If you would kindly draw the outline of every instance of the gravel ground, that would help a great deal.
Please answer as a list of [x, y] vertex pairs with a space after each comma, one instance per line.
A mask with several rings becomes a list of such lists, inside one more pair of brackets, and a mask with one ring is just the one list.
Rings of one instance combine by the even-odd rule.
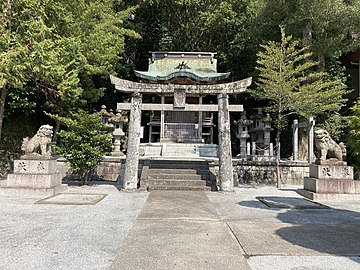
[[0, 195], [0, 237], [1, 241], [0, 250], [0, 269], [5, 270], [16, 269], [57, 270], [66, 269], [89, 270], [110, 269], [117, 251], [126, 238], [149, 193], [131, 193], [119, 192], [114, 186], [104, 185], [97, 186], [71, 187], [65, 191], [71, 193], [85, 193], [108, 194], [105, 198], [95, 205], [67, 205], [45, 204], [34, 204], [43, 197], [36, 196], [14, 196]]

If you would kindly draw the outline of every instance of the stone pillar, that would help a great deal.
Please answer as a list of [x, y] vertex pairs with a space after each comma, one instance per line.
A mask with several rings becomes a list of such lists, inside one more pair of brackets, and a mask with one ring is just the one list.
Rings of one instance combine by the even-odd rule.
[[313, 118], [314, 117], [310, 117], [309, 119], [308, 126], [308, 160], [309, 164], [312, 164], [314, 161], [314, 128], [315, 122]]
[[220, 191], [233, 191], [234, 186], [233, 179], [233, 170], [232, 161], [231, 144], [230, 121], [228, 94], [218, 94], [218, 124], [219, 132], [218, 130], [219, 152], [219, 169]]
[[[199, 111], [198, 120], [198, 136], [197, 136], [200, 142], [202, 142], [202, 130], [203, 116], [203, 112], [201, 111]], [[200, 96], [199, 99], [199, 105], [202, 105], [202, 96]]]
[[297, 127], [298, 123], [298, 120], [294, 119], [296, 120], [293, 120], [293, 128], [292, 126], [293, 130], [293, 159], [294, 161], [298, 160], [298, 125]]
[[132, 96], [131, 102], [130, 119], [129, 124], [128, 139], [128, 143], [125, 168], [124, 181], [123, 183], [124, 189], [137, 189], [138, 177], [139, 155], [140, 138], [141, 128], [141, 114], [142, 94], [135, 92]]
[[253, 157], [256, 156], [256, 142], [252, 142], [252, 155]]
[[[160, 142], [162, 141], [165, 135], [165, 113], [162, 109], [161, 113], [160, 132]], [[165, 104], [165, 96], [161, 96], [161, 104]]]
[[251, 151], [250, 142], [247, 142], [247, 155], [250, 156], [251, 155]]

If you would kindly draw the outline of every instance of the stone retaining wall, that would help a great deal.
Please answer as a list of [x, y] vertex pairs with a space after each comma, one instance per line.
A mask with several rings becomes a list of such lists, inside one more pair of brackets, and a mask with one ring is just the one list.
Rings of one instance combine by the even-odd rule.
[[[115, 182], [121, 182], [123, 178], [125, 169], [125, 157], [122, 156], [120, 157], [105, 156], [103, 160], [100, 164], [96, 171], [97, 176], [101, 179], [110, 181]], [[70, 172], [70, 166], [65, 163], [65, 159], [61, 158], [57, 159], [58, 165], [58, 170], [60, 174], [64, 177], [68, 176]]]
[[[233, 159], [234, 177], [234, 185], [237, 186], [243, 184], [263, 184], [276, 185], [276, 168], [274, 162], [258, 161], [248, 161]], [[282, 161], [280, 165], [281, 176], [281, 180], [284, 185], [303, 185], [303, 178], [309, 176], [309, 165], [305, 162]], [[97, 173], [98, 177], [104, 180], [121, 183], [123, 179], [125, 167], [125, 157], [113, 157], [107, 156], [97, 169]], [[61, 157], [58, 161], [58, 169], [62, 176], [64, 177], [68, 175], [69, 167]], [[218, 179], [218, 171], [219, 167], [218, 162], [214, 162], [210, 167], [212, 175]], [[139, 164], [139, 177], [141, 176], [141, 172], [143, 165], [144, 159], [140, 159]]]
[[[233, 160], [234, 172], [234, 183], [236, 187], [240, 184], [269, 184], [273, 185], [276, 184], [276, 169], [275, 162], [266, 162], [237, 160], [235, 159]], [[282, 184], [287, 185], [303, 185], [303, 178], [309, 176], [309, 164], [306, 162], [281, 161], [280, 166], [281, 180]]]

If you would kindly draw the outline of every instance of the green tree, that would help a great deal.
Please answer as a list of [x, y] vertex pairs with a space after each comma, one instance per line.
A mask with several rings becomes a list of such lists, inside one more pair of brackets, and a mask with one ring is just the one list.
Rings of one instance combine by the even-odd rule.
[[354, 156], [357, 167], [359, 167], [360, 157], [360, 103], [358, 100], [357, 103], [351, 108], [352, 112], [351, 116], [348, 117], [349, 128], [350, 132], [350, 137], [348, 141], [349, 143], [351, 154]]
[[322, 114], [336, 112], [340, 109], [344, 101], [341, 95], [345, 94], [344, 85], [339, 81], [327, 80], [326, 73], [315, 70], [319, 63], [310, 60], [311, 53], [307, 52], [308, 47], [301, 47], [299, 41], [293, 40], [291, 36], [286, 36], [284, 27], [281, 27], [281, 42], [270, 41], [266, 45], [262, 45], [263, 50], [258, 53], [258, 68], [259, 74], [257, 90], [252, 92], [256, 97], [267, 100], [271, 103], [268, 109], [274, 116], [274, 122], [276, 129], [276, 142], [277, 154], [276, 158], [277, 170], [277, 185], [280, 186], [280, 175], [279, 171], [280, 151], [280, 138], [282, 130], [286, 127], [288, 115], [296, 114], [305, 117], [316, 117]]
[[255, 46], [250, 34], [254, 26], [253, 22], [261, 5], [263, 0], [228, 0], [224, 1], [214, 0], [198, 1], [200, 0], [168, 0], [164, 1], [152, 0], [146, 1], [136, 1], [141, 3], [134, 19], [134, 24], [137, 30], [141, 35], [143, 39], [137, 41], [127, 53], [131, 53], [137, 68], [146, 68], [148, 55], [148, 51], [156, 51], [161, 50], [168, 51], [216, 51], [220, 70], [232, 71], [233, 79], [242, 78], [248, 75], [253, 71], [255, 59]]
[[352, 34], [360, 32], [360, 17], [358, 16], [360, 9], [360, 1], [326, 0], [299, 0], [295, 1], [291, 0], [267, 0], [259, 18], [260, 35], [266, 37], [273, 36], [277, 31], [277, 25], [282, 24], [287, 25], [287, 32], [292, 34], [294, 37], [303, 39], [303, 45], [307, 47], [319, 61], [322, 70], [326, 69], [327, 61], [336, 58], [358, 46], [357, 40], [352, 38]]
[[[26, 50], [25, 46], [19, 42], [16, 33], [18, 25], [17, 23], [18, 1], [8, 0], [0, 3], [1, 10], [0, 17], [0, 87], [1, 91], [0, 104], [0, 139], [2, 134], [3, 117], [4, 115], [6, 98], [10, 87], [21, 88], [25, 81], [25, 66], [22, 62], [23, 57]], [[27, 18], [27, 24], [34, 20], [34, 18]]]
[[111, 151], [112, 139], [109, 128], [101, 123], [101, 116], [98, 114], [88, 114], [83, 111], [80, 111], [76, 113], [71, 113], [70, 117], [51, 116], [60, 121], [67, 128], [60, 131], [59, 135], [61, 140], [60, 146], [55, 146], [58, 154], [65, 158], [72, 168], [72, 172], [80, 177], [84, 184], [86, 184], [88, 179], [93, 175], [96, 168], [102, 160], [103, 156]]
[[[124, 21], [135, 11], [135, 7], [123, 9], [118, 6], [121, 1], [101, 0], [57, 0], [53, 1], [41, 0], [9, 0], [1, 2], [0, 27], [1, 32], [0, 41], [0, 85], [1, 91], [0, 116], [0, 126], [1, 128], [5, 107], [5, 99], [8, 91], [14, 88], [18, 90], [24, 85], [40, 90], [46, 97], [45, 110], [61, 115], [77, 107], [82, 107], [89, 103], [97, 101], [104, 94], [104, 88], [96, 83], [102, 76], [108, 78], [108, 73], [114, 73], [119, 60], [124, 49], [125, 36], [138, 37], [135, 32], [124, 27]], [[55, 133], [59, 128], [59, 123], [56, 124]]]

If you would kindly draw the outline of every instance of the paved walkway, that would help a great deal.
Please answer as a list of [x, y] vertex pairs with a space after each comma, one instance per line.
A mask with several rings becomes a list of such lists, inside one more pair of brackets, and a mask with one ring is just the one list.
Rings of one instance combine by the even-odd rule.
[[[121, 248], [112, 266], [112, 270], [129, 269], [234, 269], [250, 269], [257, 270], [280, 269], [314, 269], [318, 270], [341, 269], [360, 269], [360, 212], [333, 208], [325, 209], [270, 209], [256, 199], [256, 196], [274, 196], [284, 201], [293, 201], [293, 198], [302, 198], [293, 190], [277, 190], [271, 187], [238, 189], [236, 193], [225, 193], [166, 191], [152, 191], [125, 242]], [[360, 210], [359, 202], [352, 202], [355, 209]], [[337, 203], [343, 205], [347, 203], [351, 205], [351, 201]]]
[[237, 269], [267, 270], [271, 269], [316, 270], [360, 270], [360, 201], [352, 198], [341, 200], [322, 202], [331, 208], [325, 209], [284, 209], [270, 208], [257, 200], [257, 196], [279, 198], [281, 202], [294, 201], [301, 197], [292, 189], [277, 189], [273, 187], [248, 187], [236, 188], [235, 193], [162, 191], [126, 193], [118, 191], [115, 187], [103, 186], [69, 188], [66, 193], [106, 194], [106, 197], [95, 205], [76, 205], [36, 204], [42, 197], [38, 196], [8, 195], [4, 189], [0, 195], [0, 270], [22, 269], [31, 270], [83, 270], [171, 269]]
[[273, 187], [263, 187], [253, 188], [237, 188], [235, 194], [209, 193], [207, 194], [224, 221], [228, 223], [243, 248], [248, 263], [252, 270], [265, 270], [269, 269], [286, 270], [293, 269], [300, 270], [339, 270], [360, 269], [360, 201], [349, 198], [345, 200], [329, 201], [321, 201], [331, 208], [325, 209], [270, 209], [255, 198], [259, 196], [275, 196], [282, 199], [301, 198], [293, 189], [277, 189]]
[[215, 269], [249, 269], [240, 246], [232, 234], [226, 223], [222, 221], [213, 205], [206, 196], [204, 192], [174, 191], [152, 191], [136, 221], [125, 243], [120, 250], [113, 265], [112, 270], [129, 269], [135, 270], [146, 269]]

